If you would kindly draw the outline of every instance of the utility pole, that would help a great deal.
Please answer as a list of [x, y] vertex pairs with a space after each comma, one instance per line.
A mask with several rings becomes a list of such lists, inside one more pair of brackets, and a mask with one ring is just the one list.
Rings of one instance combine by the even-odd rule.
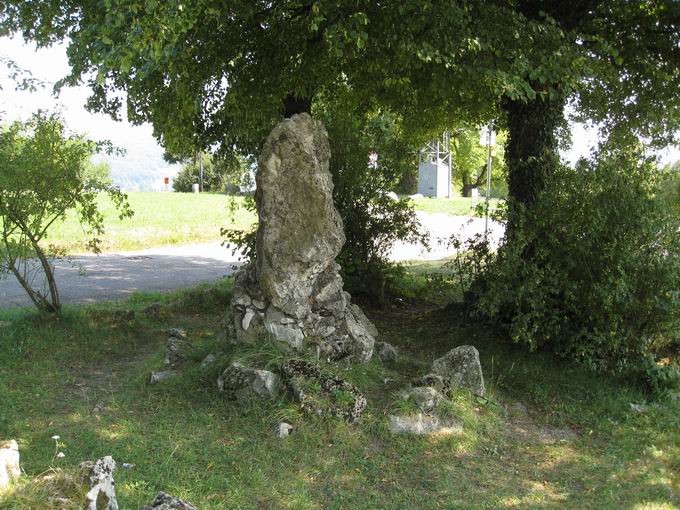
[[488, 234], [488, 221], [489, 217], [490, 197], [491, 176], [492, 168], [492, 139], [494, 123], [491, 121], [488, 126], [487, 141], [488, 156], [487, 163], [487, 177], [486, 188], [485, 211], [485, 236], [489, 235]]
[[202, 154], [203, 153], [199, 152], [199, 192], [203, 192], [204, 171], [203, 165]]

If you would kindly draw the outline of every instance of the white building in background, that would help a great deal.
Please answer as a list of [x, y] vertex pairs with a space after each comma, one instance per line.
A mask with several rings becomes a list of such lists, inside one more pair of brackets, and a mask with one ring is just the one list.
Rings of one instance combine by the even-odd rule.
[[439, 198], [450, 198], [452, 187], [452, 157], [450, 149], [450, 133], [446, 132], [440, 139], [429, 142], [420, 152], [419, 157], [418, 192], [424, 196]]

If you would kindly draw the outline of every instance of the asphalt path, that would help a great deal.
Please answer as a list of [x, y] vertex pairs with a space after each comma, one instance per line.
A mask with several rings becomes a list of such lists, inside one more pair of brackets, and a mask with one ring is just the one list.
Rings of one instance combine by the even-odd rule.
[[[231, 274], [240, 264], [238, 256], [232, 255], [232, 250], [223, 246], [218, 242], [154, 248], [140, 251], [74, 256], [70, 260], [56, 261], [55, 274], [63, 303], [74, 304], [83, 304], [101, 301], [125, 299], [136, 291], [170, 291], [216, 280]], [[484, 219], [440, 214], [417, 213], [423, 229], [431, 235], [430, 249], [424, 249], [419, 246], [401, 243], [395, 246], [389, 257], [395, 261], [420, 260], [437, 260], [453, 255], [454, 250], [442, 242], [455, 233], [467, 238], [484, 231]], [[8, 276], [0, 280], [0, 308], [9, 308], [30, 306], [31, 302], [14, 277]], [[503, 225], [490, 222], [490, 236], [497, 243], [503, 232]]]

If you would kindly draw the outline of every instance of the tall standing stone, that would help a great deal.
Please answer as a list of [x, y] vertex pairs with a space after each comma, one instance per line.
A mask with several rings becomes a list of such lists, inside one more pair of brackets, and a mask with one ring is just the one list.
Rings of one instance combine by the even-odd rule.
[[322, 123], [314, 120], [307, 114], [298, 114], [279, 123], [271, 132], [263, 148], [258, 165], [256, 200], [259, 218], [255, 263], [247, 266], [237, 275], [232, 304], [232, 318], [236, 336], [241, 341], [254, 341], [263, 336], [268, 336], [298, 352], [314, 346], [322, 356], [335, 360], [345, 358], [362, 362], [370, 360], [373, 350], [375, 329], [362, 313], [358, 314], [350, 308], [350, 297], [343, 289], [343, 283], [335, 260], [345, 241], [343, 225], [332, 199], [333, 185], [329, 169], [330, 149], [327, 133]]

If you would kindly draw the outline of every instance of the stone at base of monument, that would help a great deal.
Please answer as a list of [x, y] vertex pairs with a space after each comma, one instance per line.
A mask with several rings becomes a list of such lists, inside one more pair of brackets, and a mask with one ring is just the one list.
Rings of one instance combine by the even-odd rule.
[[164, 362], [166, 366], [176, 368], [188, 359], [188, 354], [191, 348], [191, 344], [188, 340], [173, 336], [170, 336], [167, 341]]
[[379, 359], [384, 363], [394, 363], [398, 361], [398, 352], [396, 348], [392, 345], [386, 342], [375, 342], [375, 350], [377, 351]]
[[280, 380], [279, 376], [269, 371], [252, 368], [244, 367], [237, 363], [232, 363], [222, 374], [217, 381], [217, 385], [220, 392], [230, 399], [241, 400], [256, 397], [254, 398], [273, 399], [278, 395], [280, 384]]
[[443, 420], [438, 416], [419, 413], [418, 414], [401, 416], [397, 415], [389, 415], [389, 430], [393, 433], [398, 434], [403, 433], [419, 435], [443, 435], [460, 434], [463, 430], [462, 426], [456, 422]]
[[434, 410], [442, 401], [444, 398], [437, 390], [431, 387], [416, 387], [404, 390], [400, 394], [405, 400], [413, 402], [421, 411], [426, 412]]
[[449, 386], [449, 381], [440, 375], [431, 373], [412, 381], [412, 387], [430, 387], [440, 392], [443, 392], [447, 390]]
[[259, 219], [256, 243], [256, 260], [243, 267], [236, 276], [227, 328], [238, 342], [256, 342], [267, 336], [293, 352], [315, 351], [322, 359], [336, 361], [344, 359], [356, 362], [366, 362], [371, 359], [377, 331], [359, 308], [351, 304], [351, 298], [344, 290], [339, 266], [335, 261], [345, 241], [342, 221], [332, 201], [333, 184], [329, 168], [330, 148], [325, 127], [307, 114], [298, 114], [279, 123], [270, 133], [259, 159], [256, 198]]
[[167, 370], [165, 371], [153, 371], [149, 377], [148, 384], [152, 385], [164, 382], [175, 377], [180, 373], [174, 370]]
[[469, 389], [474, 394], [480, 396], [485, 396], [485, 386], [479, 357], [479, 353], [475, 347], [471, 346], [461, 346], [453, 349], [440, 358], [434, 361], [432, 367], [432, 372], [444, 378], [452, 389], [460, 387]]
[[[313, 352], [321, 359], [327, 361], [347, 360], [364, 363], [370, 361], [375, 343], [374, 336], [369, 332], [376, 329], [356, 305], [352, 305], [350, 294], [341, 292], [343, 306], [338, 305], [335, 311], [313, 308], [302, 320], [288, 315], [265, 300], [257, 303], [265, 309], [255, 308], [247, 290], [255, 279], [254, 265], [245, 265], [236, 276], [230, 321], [228, 329], [232, 331], [236, 341], [246, 343], [254, 343], [265, 338], [273, 340], [292, 353]], [[245, 305], [249, 300], [251, 304]]]
[[108, 456], [99, 459], [95, 462], [87, 461], [80, 464], [80, 468], [88, 491], [85, 497], [86, 503], [84, 510], [118, 510], [119, 508], [116, 497], [113, 475], [116, 467], [116, 464], [112, 457]]
[[210, 366], [217, 361], [217, 357], [214, 353], [210, 353], [201, 361], [200, 366], [200, 368], [204, 369]]
[[197, 508], [183, 500], [165, 493], [166, 492], [159, 492], [151, 503], [142, 507], [140, 510], [197, 510]]
[[279, 369], [285, 384], [294, 400], [298, 403], [304, 412], [321, 416], [331, 416], [343, 419], [348, 422], [354, 422], [360, 417], [367, 405], [367, 401], [364, 395], [352, 384], [328, 372], [315, 363], [303, 360], [289, 360], [280, 365]]
[[17, 442], [13, 439], [8, 441], [0, 441], [0, 490], [6, 488], [12, 480], [19, 478], [21, 474], [20, 465], [20, 456]]

